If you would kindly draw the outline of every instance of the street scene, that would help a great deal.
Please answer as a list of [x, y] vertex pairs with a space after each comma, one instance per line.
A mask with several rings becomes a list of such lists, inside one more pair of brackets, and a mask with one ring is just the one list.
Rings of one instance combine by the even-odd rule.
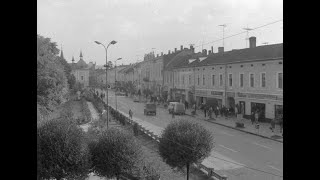
[[283, 1], [274, 0], [266, 1], [258, 0], [246, 1], [219, 0], [215, 1], [203, 0], [123, 0], [87, 1], [37, 0], [37, 179], [108, 180], [184, 180], [283, 180], [283, 143], [285, 139], [283, 121]]

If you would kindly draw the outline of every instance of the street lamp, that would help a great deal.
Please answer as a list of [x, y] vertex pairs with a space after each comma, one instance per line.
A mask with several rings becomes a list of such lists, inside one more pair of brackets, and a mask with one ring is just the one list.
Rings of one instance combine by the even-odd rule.
[[[107, 71], [108, 67], [107, 58], [107, 51], [109, 46], [112, 45], [116, 44], [118, 42], [113, 40], [107, 45], [107, 47], [105, 47], [105, 45], [101, 43], [98, 41], [94, 41], [96, 44], [101, 45], [103, 46], [106, 52], [106, 86], [108, 86], [107, 83]], [[108, 87], [106, 88], [107, 98], [107, 129], [108, 127], [108, 123], [109, 119], [108, 116], [109, 112], [108, 99]]]
[[[117, 61], [123, 59], [121, 58], [117, 58], [119, 59], [115, 60], [115, 87], [116, 85], [117, 80], [116, 77], [116, 69], [117, 71], [116, 67], [116, 63]], [[116, 109], [117, 111], [117, 94], [115, 93]], [[117, 92], [117, 87], [116, 90], [115, 92]]]

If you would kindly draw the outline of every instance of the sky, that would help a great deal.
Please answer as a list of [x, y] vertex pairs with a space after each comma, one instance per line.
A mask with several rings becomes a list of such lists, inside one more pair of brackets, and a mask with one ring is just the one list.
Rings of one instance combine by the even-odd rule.
[[156, 54], [172, 52], [176, 47], [179, 51], [181, 45], [188, 48], [193, 44], [196, 52], [206, 49], [209, 50], [213, 45], [213, 52], [217, 52], [219, 47], [223, 45], [222, 39], [223, 35], [223, 28], [218, 25], [226, 24], [224, 31], [224, 48], [226, 52], [233, 49], [243, 49], [249, 44], [245, 39], [247, 35], [246, 33], [228, 38], [226, 37], [243, 32], [245, 27], [254, 28], [271, 23], [274, 23], [254, 30], [249, 31], [249, 37], [254, 35], [257, 39], [257, 46], [265, 45], [262, 43], [274, 44], [283, 43], [283, 0], [37, 0], [37, 34], [50, 38], [52, 41], [57, 43], [59, 49], [62, 47], [65, 59], [70, 63], [73, 55], [76, 62], [79, 60], [80, 50], [82, 50], [83, 58], [87, 63], [91, 61], [95, 62], [99, 65], [105, 64], [105, 60], [106, 56], [105, 51], [101, 45], [97, 45], [94, 41], [99, 41], [106, 45], [114, 39], [117, 43], [108, 47], [108, 61], [114, 61], [119, 58], [123, 58], [116, 64], [128, 64], [143, 60], [143, 55], [152, 51]]

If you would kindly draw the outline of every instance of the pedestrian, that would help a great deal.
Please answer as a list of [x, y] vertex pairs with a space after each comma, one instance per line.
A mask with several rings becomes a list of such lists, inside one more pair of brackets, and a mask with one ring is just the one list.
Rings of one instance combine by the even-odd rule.
[[283, 137], [283, 115], [280, 115], [279, 122], [280, 130], [280, 134], [281, 132]]
[[252, 111], [251, 114], [251, 120], [252, 124], [254, 124], [255, 116], [254, 115], [254, 111]]
[[271, 131], [274, 132], [276, 121], [275, 117], [274, 119], [271, 120], [270, 125], [271, 125], [270, 128]]
[[260, 112], [256, 111], [254, 117], [255, 115], [255, 122], [258, 122], [259, 117], [259, 113]]
[[211, 106], [209, 109], [209, 118], [212, 119], [213, 108]]
[[175, 109], [174, 111], [175, 108], [173, 106], [172, 111], [172, 117], [174, 120], [175, 116], [175, 111], [174, 113]]
[[206, 106], [203, 106], [204, 116], [206, 119], [207, 107]]
[[238, 109], [239, 108], [235, 107], [235, 115], [237, 119], [238, 117]]
[[133, 113], [131, 109], [130, 108], [129, 113], [130, 119], [132, 119]]

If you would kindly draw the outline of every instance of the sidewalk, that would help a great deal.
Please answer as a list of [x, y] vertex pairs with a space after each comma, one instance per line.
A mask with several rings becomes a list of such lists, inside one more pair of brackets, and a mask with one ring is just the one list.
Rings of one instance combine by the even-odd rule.
[[[283, 142], [282, 134], [280, 132], [280, 128], [277, 124], [273, 133], [270, 129], [270, 123], [259, 123], [260, 127], [258, 131], [249, 119], [244, 119], [238, 120], [234, 117], [227, 117], [229, 118], [221, 117], [220, 115], [216, 118], [214, 114], [212, 116], [213, 119], [209, 119], [208, 114], [206, 118], [204, 117], [204, 113], [201, 109], [196, 111], [197, 115], [194, 116], [190, 113], [194, 110], [192, 109], [187, 109], [186, 111], [186, 115], [192, 116], [199, 119], [208, 121], [209, 122], [217, 124], [234, 129], [251, 134], [266, 138], [280, 142]], [[236, 128], [235, 124], [236, 122], [240, 122], [244, 123], [244, 128]]]

